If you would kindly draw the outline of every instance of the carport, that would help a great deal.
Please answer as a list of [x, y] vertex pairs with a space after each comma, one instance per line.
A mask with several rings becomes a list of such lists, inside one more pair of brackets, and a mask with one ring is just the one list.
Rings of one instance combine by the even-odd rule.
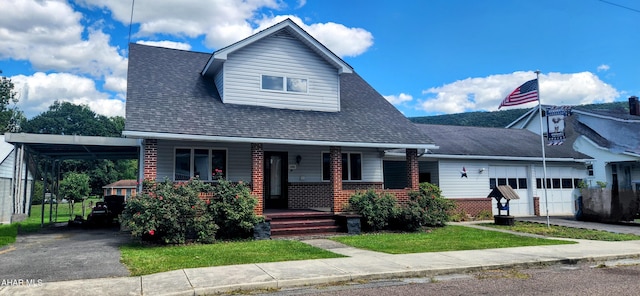
[[[142, 140], [125, 138], [86, 136], [16, 133], [5, 133], [5, 141], [15, 146], [15, 158], [13, 170], [14, 181], [11, 194], [0, 198], [12, 198], [13, 213], [17, 221], [26, 218], [29, 212], [33, 191], [34, 181], [28, 186], [28, 176], [31, 171], [34, 180], [42, 178], [44, 187], [43, 196], [41, 224], [44, 227], [44, 212], [46, 196], [46, 189], [48, 185], [58, 184], [61, 161], [75, 159], [84, 159], [88, 160], [99, 159], [117, 160], [122, 159], [136, 159], [140, 160]], [[41, 173], [37, 163], [43, 161], [44, 167]], [[57, 186], [52, 186], [51, 193], [57, 195]], [[50, 210], [53, 205], [53, 199], [50, 199]], [[138, 162], [139, 171], [142, 163]]]

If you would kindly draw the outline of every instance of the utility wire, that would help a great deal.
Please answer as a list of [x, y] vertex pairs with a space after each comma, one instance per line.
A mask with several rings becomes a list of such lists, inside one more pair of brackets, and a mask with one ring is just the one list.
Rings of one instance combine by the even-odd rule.
[[618, 4], [609, 1], [603, 0], [597, 0], [599, 1], [610, 5], [619, 7], [625, 9], [635, 12], [640, 13], [640, 10], [632, 8]]

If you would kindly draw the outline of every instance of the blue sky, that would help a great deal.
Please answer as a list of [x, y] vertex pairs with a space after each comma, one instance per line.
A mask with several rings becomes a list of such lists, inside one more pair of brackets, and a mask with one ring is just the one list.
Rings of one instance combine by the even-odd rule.
[[[540, 93], [543, 104], [573, 105], [627, 100], [630, 95], [640, 95], [640, 3], [633, 0], [535, 0], [507, 1], [435, 0], [427, 1], [323, 0], [291, 1], [267, 0], [135, 0], [131, 42], [206, 52], [212, 52], [289, 17], [351, 65], [368, 82], [408, 117], [476, 111], [494, 111], [507, 94], [525, 81], [535, 78], [534, 70], [540, 70]], [[126, 95], [127, 46], [132, 2], [128, 0], [88, 0], [66, 1], [30, 0], [2, 0], [0, 10], [6, 12], [0, 20], [0, 70], [15, 83], [20, 97], [19, 107], [29, 118], [43, 112], [56, 100], [88, 105], [97, 113], [111, 116], [124, 114]]]

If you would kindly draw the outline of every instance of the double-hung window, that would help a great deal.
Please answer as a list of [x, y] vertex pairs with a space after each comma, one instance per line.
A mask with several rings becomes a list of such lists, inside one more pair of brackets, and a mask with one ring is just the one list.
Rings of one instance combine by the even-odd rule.
[[191, 178], [198, 178], [201, 180], [209, 181], [216, 180], [222, 177], [226, 176], [227, 170], [227, 151], [220, 149], [185, 148], [184, 148], [175, 148], [174, 175], [174, 181], [181, 181], [188, 180]]
[[[362, 180], [362, 153], [342, 153], [341, 157], [342, 167], [342, 180], [348, 181], [350, 180], [354, 181], [358, 180]], [[322, 153], [322, 174], [323, 180], [330, 180], [330, 153]]]
[[261, 89], [264, 90], [276, 91], [298, 93], [308, 93], [308, 79], [304, 78], [290, 77], [283, 76], [265, 75], [261, 75]]

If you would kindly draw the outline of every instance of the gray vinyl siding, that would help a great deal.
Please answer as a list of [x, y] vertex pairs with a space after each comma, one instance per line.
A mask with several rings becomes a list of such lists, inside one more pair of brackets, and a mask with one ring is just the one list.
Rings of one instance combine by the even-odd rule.
[[158, 140], [157, 181], [163, 181], [166, 177], [170, 180], [174, 180], [174, 160], [176, 148], [191, 148], [214, 149], [227, 149], [227, 171], [226, 176], [228, 180], [236, 182], [241, 181], [249, 182], [251, 179], [251, 155], [250, 144], [234, 143], [217, 143], [189, 141], [166, 141]]
[[[322, 153], [329, 153], [329, 147], [315, 146], [295, 146], [273, 145], [263, 145], [264, 151], [288, 152], [288, 164], [297, 166], [295, 169], [290, 169], [288, 173], [289, 182], [323, 182], [322, 177]], [[358, 180], [350, 181], [346, 180], [342, 182], [382, 182], [382, 160], [375, 149], [349, 149], [343, 148], [341, 153], [361, 153], [362, 157], [362, 180]], [[300, 165], [296, 164], [296, 156], [301, 155], [301, 160]]]
[[[304, 110], [327, 111], [335, 112], [340, 110], [339, 101], [339, 78], [337, 70], [300, 41], [281, 32], [247, 46], [229, 55], [223, 69], [224, 75], [217, 74], [215, 79], [219, 90], [223, 93], [222, 99], [224, 103], [265, 106], [275, 108]], [[261, 90], [261, 75], [268, 75], [307, 79], [308, 93], [298, 93]], [[219, 79], [223, 79], [224, 87], [220, 86]]]

